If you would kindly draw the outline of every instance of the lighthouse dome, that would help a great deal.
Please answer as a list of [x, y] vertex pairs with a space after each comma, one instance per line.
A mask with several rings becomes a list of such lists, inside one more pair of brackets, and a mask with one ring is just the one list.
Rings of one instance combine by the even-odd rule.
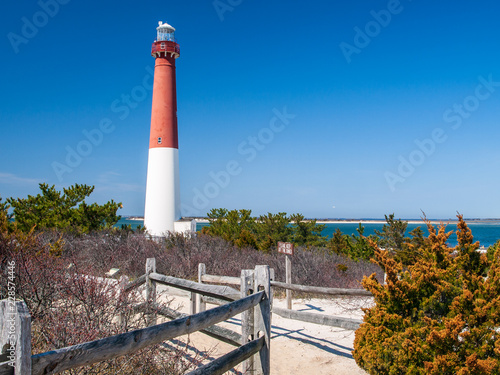
[[175, 28], [168, 24], [169, 23], [164, 23], [160, 20], [159, 25], [157, 28], [157, 41], [171, 41], [175, 42]]

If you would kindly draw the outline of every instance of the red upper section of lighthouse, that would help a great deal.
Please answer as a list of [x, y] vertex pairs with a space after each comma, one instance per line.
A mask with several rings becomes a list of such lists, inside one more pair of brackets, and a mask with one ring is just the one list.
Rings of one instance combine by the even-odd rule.
[[151, 117], [150, 148], [178, 148], [177, 111], [175, 61], [179, 57], [180, 51], [179, 45], [175, 42], [175, 29], [171, 26], [160, 22], [157, 31], [157, 38], [152, 46], [152, 56], [156, 57], [153, 90], [152, 112]]
[[180, 54], [180, 49], [179, 45], [175, 42], [171, 41], [155, 41], [152, 46], [152, 53], [151, 51], [152, 56], [157, 57], [163, 57], [167, 55], [167, 54], [175, 56], [175, 58], [178, 58]]

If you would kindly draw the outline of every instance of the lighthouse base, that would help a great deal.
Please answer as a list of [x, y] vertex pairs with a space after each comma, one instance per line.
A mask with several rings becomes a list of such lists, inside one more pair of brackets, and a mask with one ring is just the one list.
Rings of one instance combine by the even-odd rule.
[[181, 218], [180, 209], [179, 175], [178, 160], [178, 149], [174, 148], [152, 148], [149, 150], [147, 175], [146, 198], [144, 224], [148, 233], [153, 236], [164, 236], [169, 232], [175, 232], [175, 222]]
[[188, 235], [190, 235], [197, 232], [197, 224], [196, 220], [192, 219], [182, 219], [180, 220], [175, 222], [174, 225], [174, 229], [176, 233], [182, 233]]

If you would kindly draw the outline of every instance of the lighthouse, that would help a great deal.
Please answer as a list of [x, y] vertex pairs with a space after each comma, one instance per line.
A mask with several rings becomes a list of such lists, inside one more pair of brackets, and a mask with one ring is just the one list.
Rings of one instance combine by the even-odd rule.
[[175, 232], [175, 222], [181, 218], [180, 207], [179, 167], [178, 154], [178, 137], [175, 63], [180, 54], [180, 48], [175, 39], [175, 28], [166, 23], [159, 22], [157, 29], [157, 37], [152, 46], [152, 55], [155, 59], [152, 107], [148, 159], [145, 209], [144, 224], [148, 233], [153, 236], [163, 236], [168, 232]]

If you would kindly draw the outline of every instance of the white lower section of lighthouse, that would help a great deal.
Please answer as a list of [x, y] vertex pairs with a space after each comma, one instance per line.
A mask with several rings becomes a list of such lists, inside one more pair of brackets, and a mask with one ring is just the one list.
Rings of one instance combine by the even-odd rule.
[[154, 236], [163, 236], [168, 232], [174, 232], [175, 228], [174, 223], [181, 218], [180, 203], [179, 168], [178, 157], [178, 148], [149, 148], [145, 210], [144, 224], [148, 233]]

